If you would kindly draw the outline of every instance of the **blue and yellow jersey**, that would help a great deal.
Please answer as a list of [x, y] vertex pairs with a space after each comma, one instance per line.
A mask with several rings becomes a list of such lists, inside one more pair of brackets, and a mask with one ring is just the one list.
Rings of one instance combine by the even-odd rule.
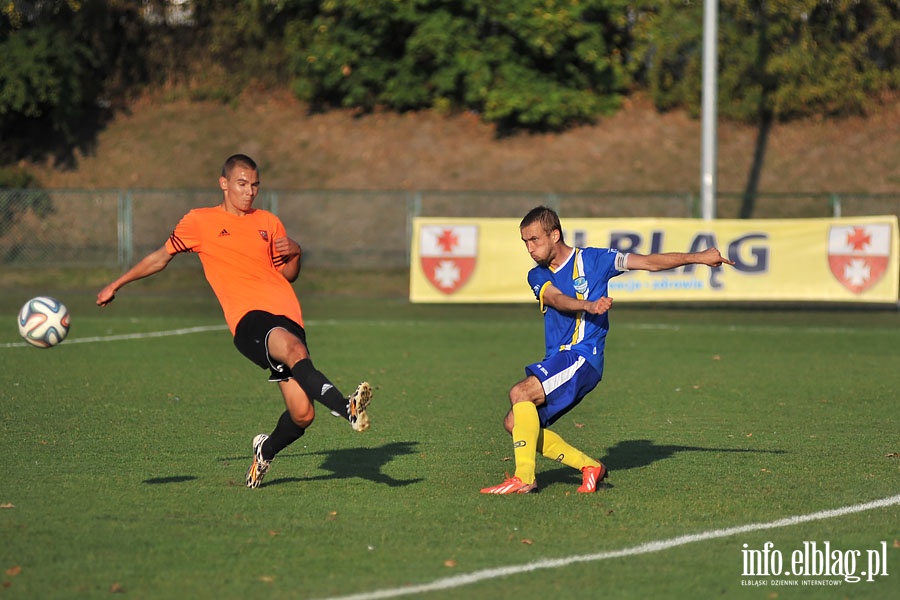
[[602, 375], [605, 339], [609, 329], [608, 313], [597, 315], [580, 312], [561, 312], [543, 304], [543, 293], [551, 284], [565, 294], [572, 297], [592, 301], [608, 294], [608, 281], [623, 272], [624, 264], [621, 254], [613, 249], [590, 248], [575, 248], [565, 263], [555, 270], [546, 267], [536, 266], [528, 272], [528, 281], [544, 315], [546, 358], [563, 350], [573, 350], [583, 357]]

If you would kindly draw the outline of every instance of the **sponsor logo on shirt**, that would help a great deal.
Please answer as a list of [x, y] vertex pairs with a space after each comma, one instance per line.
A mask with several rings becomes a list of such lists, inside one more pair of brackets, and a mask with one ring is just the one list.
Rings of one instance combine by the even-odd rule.
[[573, 281], [573, 285], [576, 292], [585, 296], [587, 295], [589, 288], [587, 280], [585, 277], [582, 276], [577, 278]]

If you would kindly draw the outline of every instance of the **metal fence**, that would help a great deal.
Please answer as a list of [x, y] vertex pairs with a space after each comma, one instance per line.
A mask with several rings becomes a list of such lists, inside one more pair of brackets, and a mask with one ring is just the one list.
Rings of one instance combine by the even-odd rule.
[[[408, 267], [412, 218], [416, 216], [478, 217], [520, 217], [537, 204], [553, 206], [564, 217], [656, 217], [691, 218], [699, 215], [699, 196], [689, 193], [586, 193], [399, 191], [276, 191], [261, 192], [254, 205], [277, 213], [291, 235], [304, 247], [304, 261], [308, 268], [391, 269]], [[194, 207], [214, 205], [222, 200], [219, 190], [0, 190], [0, 264], [3, 268], [54, 267], [125, 267], [163, 244], [182, 215]], [[804, 218], [885, 214], [900, 214], [900, 192], [893, 194], [761, 194], [756, 201], [755, 218]], [[717, 218], [738, 218], [741, 194], [718, 194]]]

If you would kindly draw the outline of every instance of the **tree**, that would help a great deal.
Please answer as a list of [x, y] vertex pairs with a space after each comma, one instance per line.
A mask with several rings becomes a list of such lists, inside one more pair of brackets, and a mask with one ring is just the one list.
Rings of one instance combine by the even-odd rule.
[[54, 152], [60, 159], [68, 158], [86, 129], [89, 138], [103, 118], [104, 94], [113, 89], [122, 94], [142, 79], [145, 73], [141, 67], [139, 49], [145, 46], [138, 23], [137, 9], [134, 2], [104, 2], [100, 0], [56, 0], [31, 3], [10, 3], [0, 15], [0, 117], [0, 162], [37, 150]]
[[551, 0], [499, 0], [492, 2], [469, 0], [323, 0], [310, 21], [289, 23], [285, 35], [298, 96], [320, 107], [334, 105], [371, 110], [378, 106], [399, 110], [432, 108], [443, 111], [472, 110], [481, 113], [486, 121], [498, 123], [502, 127], [561, 128], [574, 123], [587, 122], [618, 106], [628, 80], [617, 49], [626, 32], [622, 0], [555, 2]]
[[70, 135], [73, 120], [81, 114], [86, 96], [90, 95], [87, 76], [93, 57], [89, 48], [74, 36], [73, 32], [53, 23], [42, 23], [35, 26], [10, 32], [0, 43], [0, 54], [5, 58], [0, 63], [0, 131], [6, 134], [24, 120], [48, 119], [54, 129], [65, 135]]
[[[758, 125], [757, 142], [740, 216], [751, 217], [769, 130], [774, 122], [813, 116], [842, 116], [867, 113], [883, 94], [900, 89], [900, 7], [895, 0], [794, 0], [722, 0], [720, 9], [719, 38], [718, 111], [721, 116]], [[630, 64], [638, 79], [645, 82], [657, 106], [663, 109], [684, 106], [696, 115], [700, 107], [702, 58], [702, 1], [646, 3], [637, 14], [635, 60]]]

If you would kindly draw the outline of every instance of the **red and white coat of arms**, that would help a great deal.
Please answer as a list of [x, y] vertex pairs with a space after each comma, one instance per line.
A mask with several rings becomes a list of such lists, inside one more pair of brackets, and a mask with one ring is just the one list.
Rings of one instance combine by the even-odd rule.
[[455, 293], [468, 281], [474, 271], [477, 257], [478, 227], [474, 225], [461, 226], [457, 225], [425, 225], [420, 228], [419, 249], [421, 266], [426, 277], [438, 290], [448, 295]]
[[840, 283], [856, 295], [861, 294], [878, 282], [886, 271], [889, 264], [891, 245], [891, 228], [889, 224], [867, 224], [863, 225], [833, 226], [829, 228], [828, 251], [828, 258], [831, 271]]

